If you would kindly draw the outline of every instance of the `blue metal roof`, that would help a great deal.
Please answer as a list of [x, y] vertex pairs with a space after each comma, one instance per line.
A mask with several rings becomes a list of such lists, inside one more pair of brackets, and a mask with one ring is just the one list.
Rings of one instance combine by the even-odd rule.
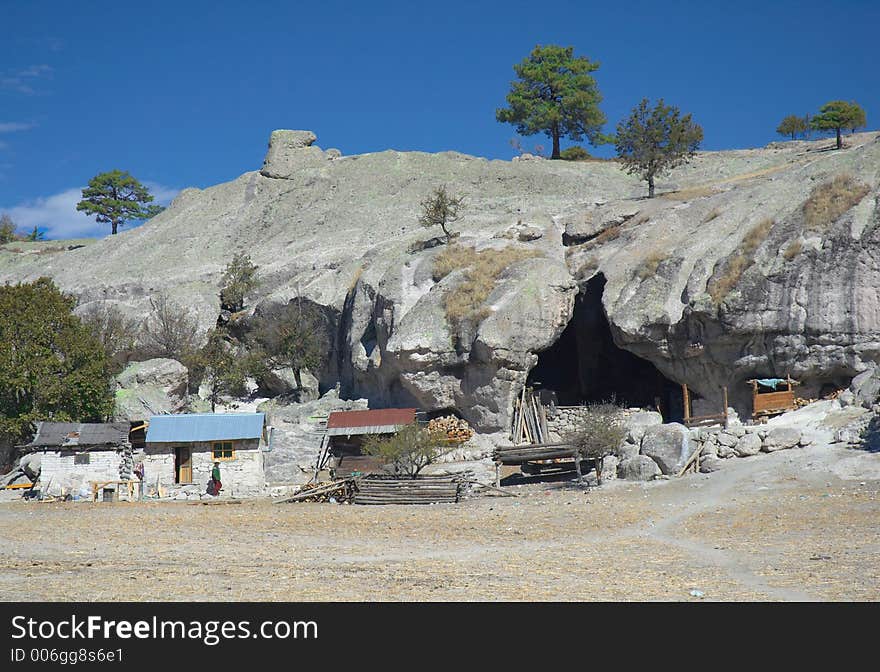
[[146, 442], [161, 443], [179, 443], [258, 438], [262, 436], [265, 414], [261, 413], [231, 413], [223, 414], [205, 413], [200, 414], [160, 415], [151, 417], [147, 431]]

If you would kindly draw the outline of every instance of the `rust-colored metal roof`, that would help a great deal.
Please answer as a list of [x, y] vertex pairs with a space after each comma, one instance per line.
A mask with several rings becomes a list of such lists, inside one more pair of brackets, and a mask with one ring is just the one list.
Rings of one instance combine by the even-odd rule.
[[352, 429], [372, 427], [402, 426], [415, 422], [416, 408], [406, 408], [402, 409], [382, 409], [332, 412], [327, 420], [327, 430], [340, 429]]

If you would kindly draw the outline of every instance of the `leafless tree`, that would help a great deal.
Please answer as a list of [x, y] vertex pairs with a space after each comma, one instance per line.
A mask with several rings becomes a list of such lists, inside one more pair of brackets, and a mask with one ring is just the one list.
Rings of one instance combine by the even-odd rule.
[[183, 361], [190, 357], [198, 348], [198, 328], [196, 320], [182, 307], [169, 298], [164, 292], [149, 300], [152, 310], [145, 322], [143, 333], [143, 345], [146, 352], [152, 357], [165, 357]]

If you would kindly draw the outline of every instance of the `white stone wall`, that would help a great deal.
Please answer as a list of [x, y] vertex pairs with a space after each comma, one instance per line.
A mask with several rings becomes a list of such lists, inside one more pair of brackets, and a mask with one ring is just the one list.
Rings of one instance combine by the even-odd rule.
[[90, 482], [119, 480], [120, 466], [122, 462], [122, 451], [111, 450], [89, 451], [89, 464], [75, 464], [75, 451], [45, 451], [41, 453], [41, 465], [40, 482], [43, 488], [49, 487], [50, 494], [59, 495], [61, 489], [73, 495], [79, 495], [91, 490]]
[[[186, 444], [147, 444], [143, 458], [146, 487], [154, 489], [158, 478], [163, 488], [167, 489], [170, 496], [176, 496], [183, 490], [195, 496], [206, 491], [213, 467], [212, 450], [212, 441]], [[257, 496], [265, 493], [264, 455], [258, 439], [233, 441], [235, 460], [220, 461], [221, 481], [223, 485], [221, 496], [247, 497]], [[185, 446], [191, 448], [192, 462], [192, 486], [186, 487], [175, 483], [174, 454], [177, 446]]]

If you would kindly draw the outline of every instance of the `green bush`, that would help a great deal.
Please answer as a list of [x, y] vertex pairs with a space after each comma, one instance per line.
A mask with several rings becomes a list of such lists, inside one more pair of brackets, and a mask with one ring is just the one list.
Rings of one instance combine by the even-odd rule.
[[457, 444], [450, 444], [444, 432], [431, 431], [416, 424], [412, 424], [404, 427], [395, 434], [387, 436], [372, 435], [367, 438], [363, 447], [363, 452], [378, 457], [386, 464], [393, 465], [395, 474], [416, 478], [421, 470], [455, 448]]
[[560, 158], [569, 161], [583, 161], [592, 158], [588, 151], [581, 146], [577, 145], [566, 148], [560, 152]]

